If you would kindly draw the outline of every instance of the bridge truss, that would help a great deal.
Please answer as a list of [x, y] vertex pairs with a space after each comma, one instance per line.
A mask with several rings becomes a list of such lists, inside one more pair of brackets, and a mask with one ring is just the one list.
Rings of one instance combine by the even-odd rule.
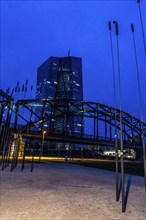
[[[120, 130], [120, 110], [109, 106], [98, 103], [93, 102], [73, 100], [61, 99], [35, 99], [33, 100], [20, 100], [16, 103], [15, 108], [16, 115], [15, 127], [19, 126], [19, 120], [23, 121], [24, 125], [21, 130], [23, 131], [28, 129], [31, 130], [41, 130], [41, 131], [45, 129], [51, 132], [64, 134], [83, 137], [86, 135], [87, 127], [92, 126], [89, 132], [92, 133], [92, 138], [97, 139], [102, 135], [105, 140], [114, 138], [115, 132], [114, 133], [115, 123], [115, 116], [116, 114], [117, 126], [118, 130]], [[122, 110], [123, 134], [123, 139], [133, 143], [140, 141], [141, 137], [141, 128], [142, 122], [138, 119], [123, 111]], [[72, 118], [76, 119], [80, 119], [80, 124], [72, 125]], [[55, 124], [61, 124], [61, 128], [55, 129]], [[146, 134], [146, 124], [143, 122], [145, 136]], [[79, 126], [76, 132], [72, 126]], [[25, 115], [21, 112], [25, 110]], [[90, 121], [87, 119], [91, 119]]]
[[[24, 137], [42, 139], [43, 132], [45, 131], [45, 139], [47, 140], [64, 142], [69, 143], [85, 144], [107, 146], [114, 146], [115, 140], [115, 136], [120, 138], [120, 117], [122, 114], [122, 130], [124, 147], [138, 147], [142, 149], [142, 131], [144, 138], [144, 143], [146, 136], [146, 124], [138, 119], [123, 111], [121, 114], [120, 110], [103, 104], [81, 100], [55, 99], [38, 99], [18, 100], [15, 104], [13, 99], [1, 90], [0, 91], [0, 136], [1, 134], [0, 142], [1, 151], [8, 151], [9, 146], [12, 141], [12, 135]], [[115, 125], [117, 129], [117, 133], [115, 130]]]
[[[143, 143], [145, 146], [146, 132], [146, 124], [138, 119], [125, 112], [103, 104], [81, 100], [55, 99], [35, 99], [19, 100], [15, 103], [13, 98], [1, 90], [0, 91], [0, 148], [2, 169], [7, 166], [5, 161], [9, 161], [12, 151], [15, 147], [15, 154], [13, 154], [15, 166], [12, 166], [12, 171], [17, 164], [22, 139], [36, 139], [41, 140], [45, 138], [46, 141], [50, 141], [74, 144], [94, 145], [102, 147], [103, 146], [115, 146], [115, 141], [117, 140], [118, 149], [120, 150], [120, 118], [122, 114], [122, 136], [124, 148], [139, 148], [142, 153]], [[25, 155], [26, 147], [24, 142], [23, 154], [25, 162]], [[40, 158], [43, 153], [40, 149]], [[31, 150], [35, 152], [35, 149]]]

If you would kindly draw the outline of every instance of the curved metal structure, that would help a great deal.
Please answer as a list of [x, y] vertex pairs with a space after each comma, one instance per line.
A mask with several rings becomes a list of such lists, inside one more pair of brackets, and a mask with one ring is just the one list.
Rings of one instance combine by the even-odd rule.
[[[92, 102], [79, 100], [55, 99], [34, 99], [32, 100], [20, 100], [16, 103], [15, 108], [16, 113], [15, 126], [16, 130], [21, 121], [23, 125], [20, 130], [22, 132], [28, 130], [44, 130], [52, 132], [56, 132], [68, 135], [77, 135], [81, 137], [88, 133], [86, 132], [88, 127], [89, 134], [93, 136], [97, 140], [99, 136], [103, 136], [106, 139], [112, 140], [115, 135], [114, 131], [115, 123], [115, 115], [116, 113], [117, 125], [118, 130], [120, 130], [120, 110], [103, 104]], [[123, 139], [128, 141], [132, 143], [140, 143], [141, 139], [141, 126], [143, 123], [144, 133], [146, 137], [146, 124], [135, 117], [130, 115], [126, 112], [122, 111], [123, 133]], [[74, 123], [72, 126], [72, 117], [75, 120], [79, 118], [80, 124], [76, 124], [76, 128], [78, 126], [77, 132], [73, 129]], [[57, 131], [56, 124], [61, 124], [61, 125]]]
[[[58, 136], [60, 141], [75, 143], [75, 142], [80, 143], [88, 144], [90, 143], [94, 145], [99, 144], [107, 146], [107, 143], [109, 146], [114, 145], [115, 137], [116, 134], [120, 138], [120, 110], [104, 104], [82, 100], [64, 99], [38, 99], [18, 100], [15, 104], [13, 99], [0, 89], [0, 108], [1, 112], [0, 123], [1, 139], [0, 137], [1, 148], [1, 152], [3, 148], [7, 148], [10, 142], [9, 138], [11, 133], [18, 134], [25, 136], [29, 134], [30, 138], [37, 134], [39, 139], [41, 139], [43, 131], [47, 132], [45, 136], [47, 140], [47, 135], [48, 133], [48, 140], [50, 139], [56, 141]], [[133, 145], [138, 147], [142, 147], [142, 139], [141, 137], [142, 131], [145, 139], [146, 135], [146, 124], [135, 117], [132, 116], [126, 112], [122, 111], [123, 134], [123, 138], [124, 144]], [[117, 127], [119, 133], [115, 134], [115, 124]]]

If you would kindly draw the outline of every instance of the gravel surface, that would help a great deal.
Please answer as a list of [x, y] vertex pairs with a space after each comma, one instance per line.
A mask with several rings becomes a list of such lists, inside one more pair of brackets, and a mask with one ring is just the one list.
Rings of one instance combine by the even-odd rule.
[[31, 174], [29, 164], [26, 165], [24, 171], [20, 171], [20, 165], [18, 165], [14, 171], [10, 172], [8, 168], [3, 171], [0, 171], [1, 180], [0, 203], [1, 211], [0, 219], [3, 220], [145, 220], [146, 218], [144, 182], [144, 178], [130, 175], [125, 175], [126, 179], [126, 184], [128, 199], [125, 213], [122, 213], [121, 208], [121, 197], [118, 203], [115, 200], [115, 173], [113, 172], [66, 163], [42, 163], [38, 164], [35, 164], [34, 170]]

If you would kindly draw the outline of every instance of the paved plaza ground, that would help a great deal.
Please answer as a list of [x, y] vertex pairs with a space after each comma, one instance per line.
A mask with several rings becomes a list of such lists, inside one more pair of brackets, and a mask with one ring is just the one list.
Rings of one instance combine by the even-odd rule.
[[128, 191], [129, 191], [127, 204], [125, 213], [121, 213], [121, 198], [119, 202], [115, 202], [115, 174], [114, 172], [102, 170], [94, 168], [90, 168], [78, 165], [67, 163], [49, 163], [40, 163], [35, 164], [34, 171], [30, 173], [30, 164], [26, 164], [24, 171], [20, 171], [20, 165], [18, 165], [14, 171], [10, 172], [8, 168], [3, 171], [0, 171], [1, 179], [0, 205], [1, 209], [0, 218], [2, 220], [144, 220], [146, 219], [144, 183], [144, 178], [126, 174], [126, 182], [128, 182]]

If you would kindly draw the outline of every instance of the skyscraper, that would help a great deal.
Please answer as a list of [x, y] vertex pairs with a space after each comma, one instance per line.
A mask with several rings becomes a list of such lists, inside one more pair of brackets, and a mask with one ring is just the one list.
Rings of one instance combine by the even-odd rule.
[[55, 57], [51, 57], [44, 62], [38, 69], [37, 76], [37, 98], [64, 98], [82, 100], [83, 98], [82, 74], [82, 62], [81, 58], [73, 57], [74, 56], [70, 56], [62, 58]]
[[[37, 76], [37, 92], [36, 97], [39, 98], [51, 98], [66, 99], [70, 99], [83, 100], [83, 94], [82, 73], [82, 62], [81, 58], [70, 56], [62, 58], [55, 57], [51, 57], [44, 62], [38, 69]], [[69, 122], [70, 120], [70, 125], [67, 126], [68, 132], [79, 132], [81, 125], [81, 118], [78, 116], [75, 117], [71, 116]], [[62, 131], [63, 127], [63, 118], [60, 118], [55, 120], [53, 127], [54, 130], [58, 131]], [[57, 113], [57, 111], [54, 111], [55, 116]]]

